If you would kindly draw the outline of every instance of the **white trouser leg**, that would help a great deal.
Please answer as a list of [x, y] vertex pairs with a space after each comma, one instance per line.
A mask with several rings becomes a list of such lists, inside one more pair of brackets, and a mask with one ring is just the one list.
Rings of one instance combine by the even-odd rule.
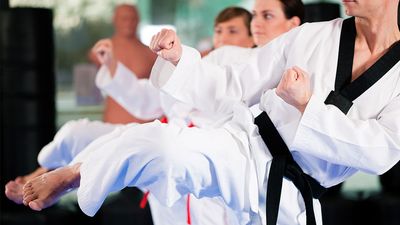
[[38, 156], [38, 161], [40, 165], [46, 168], [52, 169], [60, 167], [67, 165], [73, 158], [89, 144], [94, 140], [99, 137], [112, 131], [120, 125], [116, 125], [102, 122], [98, 121], [90, 121], [87, 119], [81, 119], [74, 121], [70, 121], [63, 125], [57, 133], [54, 138], [50, 143], [43, 147]]
[[92, 143], [88, 148], [91, 155], [84, 160], [80, 168], [81, 174], [80, 188], [78, 190], [78, 201], [81, 208], [87, 215], [94, 215], [108, 194], [113, 191], [119, 190], [127, 186], [136, 186], [147, 190], [164, 205], [172, 205], [183, 196], [190, 192], [197, 197], [207, 197], [222, 196], [225, 202], [234, 209], [241, 209], [248, 208], [248, 191], [246, 178], [249, 174], [248, 159], [245, 155], [248, 150], [242, 148], [229, 132], [223, 129], [205, 130], [194, 128], [181, 128], [171, 124], [166, 125], [156, 122], [119, 128], [110, 134], [106, 135]]

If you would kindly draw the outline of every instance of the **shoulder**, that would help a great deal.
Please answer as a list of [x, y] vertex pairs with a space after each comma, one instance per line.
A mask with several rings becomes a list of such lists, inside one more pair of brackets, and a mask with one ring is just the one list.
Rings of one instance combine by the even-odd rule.
[[312, 51], [313, 46], [324, 45], [330, 43], [334, 43], [338, 42], [340, 36], [343, 19], [339, 18], [329, 21], [319, 22], [305, 23], [298, 27], [293, 29], [277, 38], [273, 40], [275, 48], [279, 49], [283, 48], [285, 52], [290, 51], [294, 48], [301, 48], [299, 49], [307, 48]]
[[308, 36], [311, 38], [313, 38], [331, 34], [333, 32], [337, 32], [341, 30], [342, 24], [344, 19], [342, 18], [338, 18], [333, 20], [328, 21], [318, 22], [305, 23], [300, 26], [299, 27], [292, 30], [293, 33], [297, 32], [298, 34], [299, 35], [304, 36]]
[[154, 61], [156, 60], [157, 56], [153, 51], [152, 52], [148, 45], [146, 45], [140, 41], [138, 41], [137, 46], [138, 49], [140, 53], [146, 55], [149, 60]]

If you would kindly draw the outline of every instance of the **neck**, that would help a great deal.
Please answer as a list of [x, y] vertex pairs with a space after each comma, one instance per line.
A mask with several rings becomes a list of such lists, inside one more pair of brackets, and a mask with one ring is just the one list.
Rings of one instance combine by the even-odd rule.
[[374, 15], [370, 15], [369, 17], [356, 17], [356, 25], [357, 35], [356, 39], [357, 43], [364, 45], [368, 48], [371, 53], [378, 53], [383, 51], [387, 49], [394, 43], [400, 40], [400, 33], [397, 22], [397, 4], [395, 10], [389, 9], [385, 9], [381, 10], [381, 12]]
[[127, 36], [129, 35], [114, 34], [112, 38], [112, 39], [116, 41], [120, 41], [123, 42], [121, 41], [129, 42], [136, 41], [138, 40], [136, 36], [137, 35], [133, 35]]

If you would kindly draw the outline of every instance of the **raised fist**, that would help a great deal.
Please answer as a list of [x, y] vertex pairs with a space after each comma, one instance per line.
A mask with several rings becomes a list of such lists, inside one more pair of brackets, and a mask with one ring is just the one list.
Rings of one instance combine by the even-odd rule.
[[179, 37], [176, 35], [175, 31], [168, 29], [164, 29], [160, 31], [160, 32], [153, 36], [150, 45], [150, 49], [161, 57], [170, 62], [176, 65], [179, 61], [181, 57], [182, 53], [182, 48]]
[[111, 39], [102, 39], [96, 43], [92, 49], [92, 50], [96, 56], [100, 63], [110, 68], [111, 67], [112, 67], [115, 62], [116, 64], [115, 59], [113, 53], [113, 45]]
[[287, 103], [297, 108], [300, 112], [304, 112], [305, 109], [311, 97], [312, 92], [311, 91], [310, 79], [307, 73], [298, 67], [294, 67], [287, 70], [283, 75], [281, 80], [276, 89], [276, 94], [280, 97]]

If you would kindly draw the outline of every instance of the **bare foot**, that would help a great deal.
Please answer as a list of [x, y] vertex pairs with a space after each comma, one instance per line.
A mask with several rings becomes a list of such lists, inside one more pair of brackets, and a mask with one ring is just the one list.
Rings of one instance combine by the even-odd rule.
[[38, 167], [36, 170], [31, 173], [28, 174], [23, 176], [19, 176], [15, 179], [15, 183], [16, 182], [23, 185], [30, 180], [31, 180], [49, 171], [49, 170], [43, 167]]
[[5, 185], [5, 194], [7, 198], [11, 200], [17, 204], [22, 204], [23, 200], [23, 187], [27, 181], [28, 181], [48, 171], [48, 169], [41, 167], [40, 167], [31, 173], [24, 176], [20, 176], [15, 179], [16, 180], [10, 181]]
[[35, 179], [29, 181], [24, 185], [23, 190], [23, 204], [29, 207], [34, 210], [39, 211], [52, 205], [57, 202], [59, 198], [70, 190], [79, 186], [80, 176], [79, 170], [80, 164], [75, 164], [77, 165], [71, 166], [63, 167], [44, 174], [35, 178]]
[[22, 187], [23, 189], [23, 184], [18, 183], [15, 181], [9, 181], [5, 186], [5, 194], [7, 197], [7, 198], [11, 200], [17, 204], [22, 204], [23, 198], [23, 194]]

